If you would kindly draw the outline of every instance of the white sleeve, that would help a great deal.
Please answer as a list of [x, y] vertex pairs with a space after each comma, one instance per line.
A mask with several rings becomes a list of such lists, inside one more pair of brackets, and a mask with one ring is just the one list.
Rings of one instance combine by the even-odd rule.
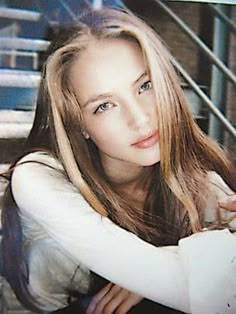
[[[82, 263], [90, 269], [114, 283], [154, 301], [185, 312], [190, 313], [187, 283], [178, 250], [169, 248], [157, 248], [143, 241], [133, 234], [118, 227], [107, 218], [103, 217], [90, 207], [82, 196], [62, 174], [56, 170], [35, 162], [27, 162], [16, 167], [12, 177], [12, 190], [14, 198], [22, 214], [37, 222], [50, 237], [54, 239], [76, 264]], [[20, 162], [34, 160], [58, 167], [53, 158], [42, 154], [30, 154]]]
[[[217, 231], [203, 232], [180, 241], [180, 246], [158, 248], [143, 241], [133, 234], [118, 227], [107, 218], [103, 217], [93, 210], [78, 191], [68, 181], [65, 176], [56, 170], [40, 164], [31, 162], [17, 166], [12, 176], [12, 189], [15, 200], [20, 209], [22, 215], [29, 216], [33, 223], [40, 225], [47, 235], [54, 239], [71, 259], [77, 264], [82, 263], [90, 269], [114, 283], [154, 301], [187, 313], [198, 314], [210, 314], [217, 313], [211, 311], [216, 303], [213, 297], [218, 297], [222, 288], [223, 299], [219, 299], [218, 306], [225, 306], [225, 299], [230, 298], [230, 311], [221, 313], [236, 314], [236, 306], [231, 299], [235, 296], [235, 275], [228, 281], [232, 272], [236, 273], [235, 265], [236, 237], [225, 231]], [[34, 159], [59, 168], [54, 159], [45, 155], [31, 154], [23, 160], [30, 160]], [[207, 288], [201, 290], [201, 285], [205, 285], [204, 277], [211, 283], [211, 299], [207, 295]], [[214, 291], [214, 286], [218, 287]], [[200, 307], [204, 311], [199, 311]]]
[[179, 241], [179, 250], [188, 279], [189, 295], [190, 305], [192, 314], [236, 314], [236, 236], [229, 232], [226, 228], [225, 230], [206, 231], [192, 235], [192, 236]]
[[[182, 259], [188, 282], [190, 306], [192, 314], [213, 314], [217, 313], [228, 314], [236, 314], [236, 235], [229, 232], [226, 228], [225, 230], [205, 231], [179, 241], [179, 253]], [[236, 219], [235, 212], [228, 211], [221, 208], [217, 213], [217, 200], [236, 201], [236, 195], [216, 172], [212, 171], [208, 173], [209, 193], [205, 210], [205, 221], [212, 223], [216, 222], [219, 214], [223, 222], [232, 219], [229, 224], [229, 227], [236, 228]]]

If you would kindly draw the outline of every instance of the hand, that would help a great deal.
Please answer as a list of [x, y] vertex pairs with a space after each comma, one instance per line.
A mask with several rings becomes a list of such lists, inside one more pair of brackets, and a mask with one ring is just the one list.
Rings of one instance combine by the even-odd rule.
[[132, 307], [140, 302], [144, 298], [129, 291], [111, 283], [109, 283], [94, 296], [87, 309], [85, 314], [109, 314], [113, 313], [118, 314], [124, 314], [128, 312]]
[[219, 199], [218, 204], [220, 207], [230, 211], [236, 211], [236, 199], [232, 200], [230, 200], [222, 201], [224, 200], [220, 201]]

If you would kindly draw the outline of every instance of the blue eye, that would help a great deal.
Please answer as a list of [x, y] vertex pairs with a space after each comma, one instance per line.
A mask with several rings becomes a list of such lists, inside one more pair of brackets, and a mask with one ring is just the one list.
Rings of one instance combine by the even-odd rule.
[[94, 114], [99, 113], [101, 113], [108, 110], [112, 107], [112, 104], [110, 102], [106, 102], [98, 106], [94, 112]]
[[139, 94], [140, 94], [148, 90], [152, 89], [152, 84], [150, 80], [142, 84], [139, 90]]

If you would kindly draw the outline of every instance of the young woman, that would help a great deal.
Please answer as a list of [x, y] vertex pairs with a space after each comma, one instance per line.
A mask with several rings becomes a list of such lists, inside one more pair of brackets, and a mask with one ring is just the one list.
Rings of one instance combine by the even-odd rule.
[[[87, 313], [139, 313], [171, 313], [235, 313], [236, 261], [236, 237], [230, 232], [236, 229], [235, 213], [219, 208], [219, 199], [225, 207], [231, 206], [234, 211], [236, 183], [232, 165], [217, 144], [205, 136], [194, 122], [175, 73], [171, 64], [171, 57], [155, 32], [139, 19], [122, 11], [108, 9], [91, 13], [83, 17], [80, 24], [72, 28], [64, 41], [54, 48], [45, 65], [33, 127], [26, 144], [26, 150], [11, 169], [2, 217], [3, 229], [3, 239], [2, 244], [5, 276], [21, 302], [32, 310], [40, 312], [61, 309], [82, 313], [87, 306]], [[229, 229], [199, 232], [224, 226]]]

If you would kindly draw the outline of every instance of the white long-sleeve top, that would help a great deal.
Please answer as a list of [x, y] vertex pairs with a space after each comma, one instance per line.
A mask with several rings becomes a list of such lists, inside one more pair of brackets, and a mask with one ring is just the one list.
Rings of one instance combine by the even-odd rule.
[[[61, 171], [62, 167], [54, 158], [42, 153], [32, 153], [23, 158], [13, 172], [12, 181], [12, 190], [14, 198], [20, 210], [22, 221], [26, 256], [30, 274], [29, 285], [32, 293], [40, 303], [43, 309], [50, 311], [63, 307], [67, 304], [67, 293], [66, 289], [71, 288], [85, 293], [89, 286], [91, 270], [112, 282], [151, 300], [187, 313], [198, 314], [236, 314], [236, 237], [227, 230], [202, 232], [179, 241], [179, 245], [159, 248], [147, 243], [131, 233], [120, 228], [107, 218], [100, 215], [90, 206], [79, 192], [68, 180]], [[212, 172], [209, 177], [212, 193], [205, 212], [206, 220], [210, 222], [215, 220], [214, 213], [217, 199], [228, 198], [235, 198], [235, 195], [217, 174]], [[232, 215], [229, 211], [222, 211], [224, 217]], [[52, 166], [47, 167], [41, 163]]]

